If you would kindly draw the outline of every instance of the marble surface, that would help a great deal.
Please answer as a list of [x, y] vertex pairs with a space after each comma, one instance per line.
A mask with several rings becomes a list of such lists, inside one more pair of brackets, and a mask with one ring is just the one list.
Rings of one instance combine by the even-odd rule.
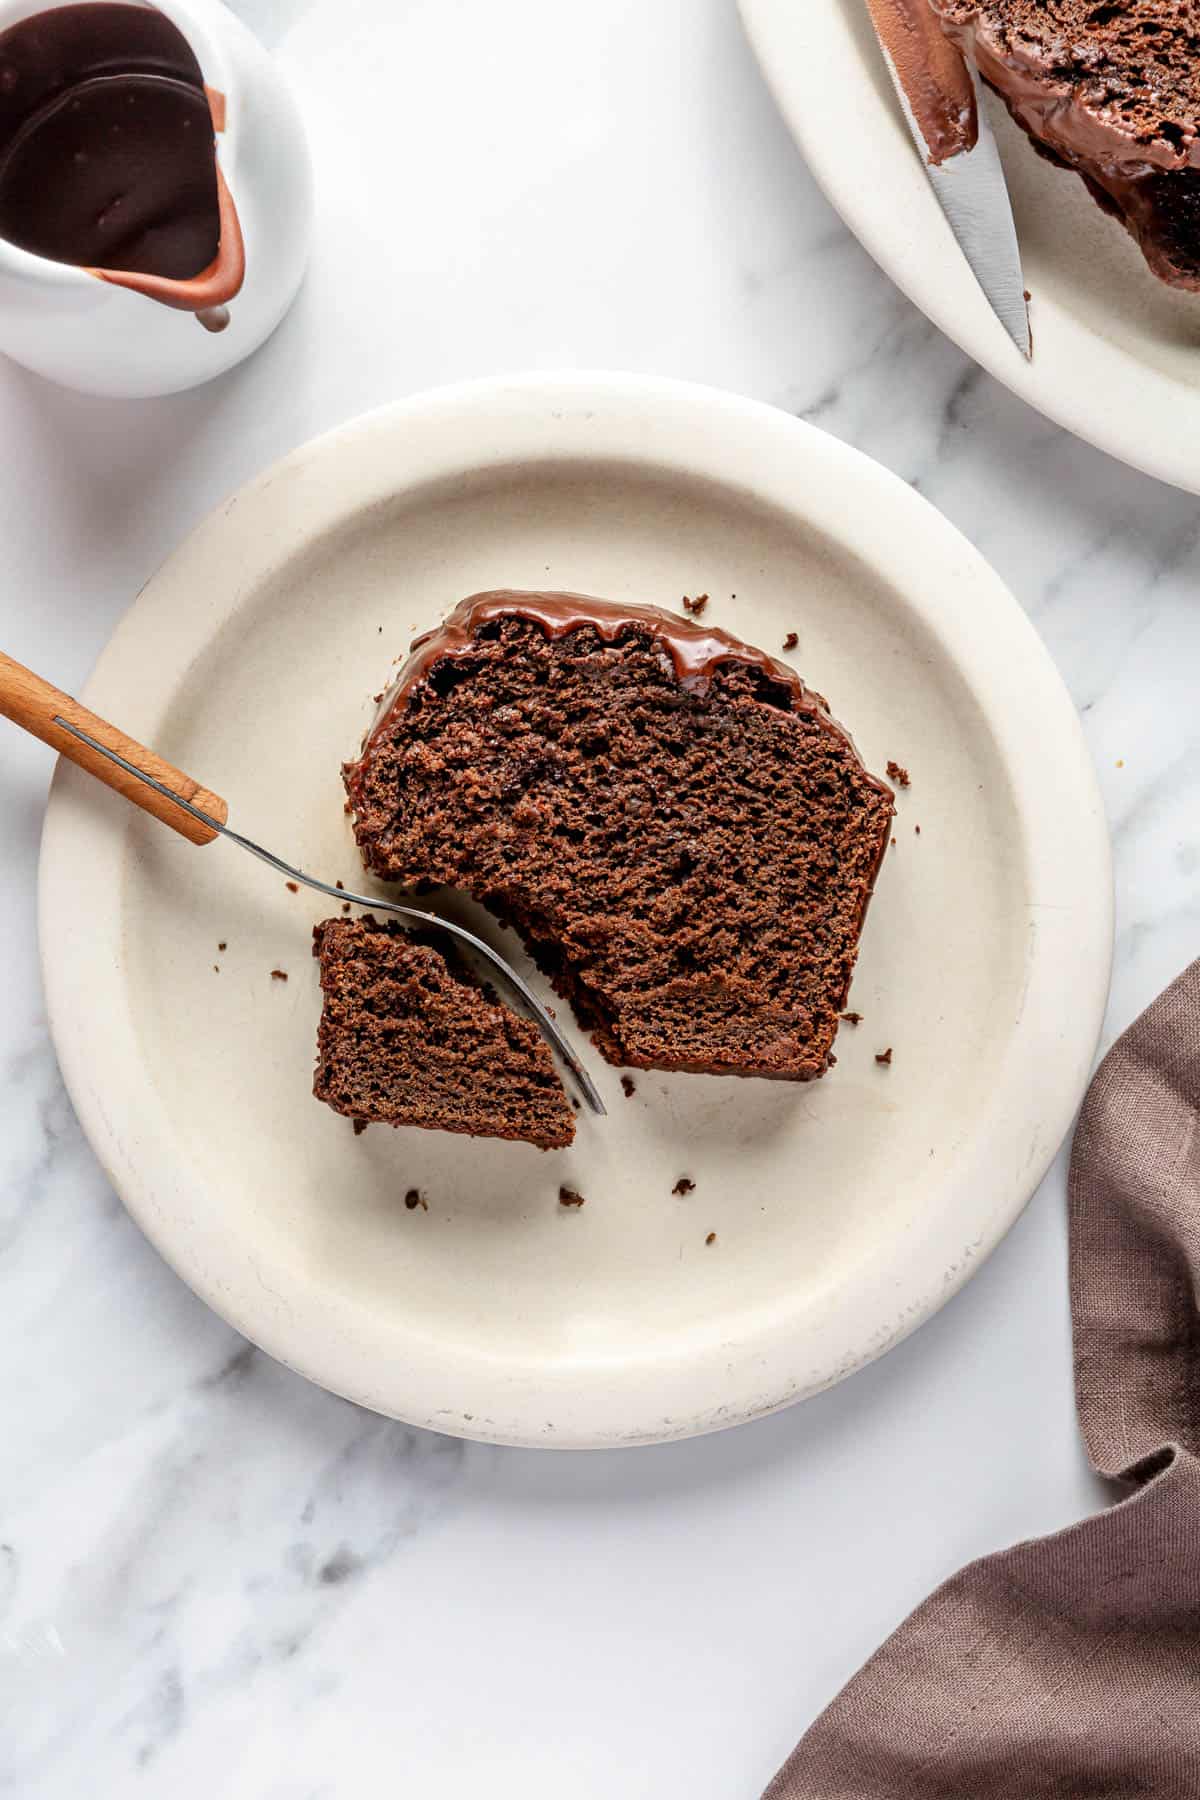
[[[8, 1375], [0, 1395], [0, 1795], [75, 1800], [81, 1794], [332, 1800], [375, 1794], [750, 1800], [818, 1709], [907, 1610], [966, 1559], [1100, 1506], [1077, 1442], [1071, 1401], [1061, 1160], [1017, 1228], [967, 1291], [885, 1361], [808, 1405], [737, 1432], [671, 1447], [606, 1454], [511, 1453], [432, 1437], [357, 1411], [265, 1360], [199, 1304], [130, 1225], [73, 1121], [45, 1032], [33, 946], [37, 841], [50, 767], [43, 748], [0, 726], [5, 1003], [0, 1013], [0, 1331]], [[319, 171], [318, 253], [296, 309], [263, 352], [230, 377], [178, 400], [121, 404], [74, 397], [0, 363], [2, 646], [68, 688], [80, 683], [129, 598], [190, 525], [267, 460], [358, 411], [445, 379], [525, 367], [621, 366], [721, 384], [777, 404], [862, 447], [911, 482], [973, 538], [1028, 608], [1082, 712], [1115, 836], [1119, 928], [1109, 1039], [1190, 959], [1198, 946], [1200, 522], [1196, 501], [1142, 478], [1057, 431], [971, 366], [894, 291], [830, 212], [783, 130], [740, 35], [731, 0], [518, 0], [243, 0], [242, 11], [279, 51], [308, 107]]]

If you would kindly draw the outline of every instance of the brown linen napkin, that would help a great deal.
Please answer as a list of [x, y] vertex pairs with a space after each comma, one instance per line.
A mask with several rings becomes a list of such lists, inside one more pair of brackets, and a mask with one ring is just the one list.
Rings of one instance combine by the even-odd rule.
[[1200, 960], [1175, 981], [1113, 1047], [1090, 1086], [1075, 1138], [1070, 1169], [1070, 1276], [1077, 1411], [1096, 1471], [1134, 1491], [1111, 1510], [1048, 1538], [1033, 1540], [975, 1562], [942, 1586], [894, 1633], [813, 1725], [764, 1795], [764, 1800], [1133, 1800], [1197, 1800], [1200, 1795], [1200, 1129]]

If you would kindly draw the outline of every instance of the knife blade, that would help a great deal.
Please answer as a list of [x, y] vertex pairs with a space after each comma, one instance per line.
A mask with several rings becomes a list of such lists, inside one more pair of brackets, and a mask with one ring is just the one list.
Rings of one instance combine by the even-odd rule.
[[[989, 304], [1018, 350], [1027, 358], [1033, 356], [1024, 280], [1012, 207], [995, 138], [985, 109], [979, 74], [968, 62], [963, 64], [974, 93], [978, 134], [972, 147], [957, 149], [935, 161], [917, 111], [889, 45], [884, 19], [886, 0], [867, 0], [867, 6], [891, 81], [935, 195], [956, 240]], [[936, 33], [939, 29], [930, 14], [929, 22]]]

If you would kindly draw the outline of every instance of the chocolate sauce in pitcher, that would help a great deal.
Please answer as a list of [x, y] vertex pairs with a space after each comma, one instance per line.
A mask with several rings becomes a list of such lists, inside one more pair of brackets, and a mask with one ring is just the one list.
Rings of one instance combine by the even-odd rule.
[[78, 266], [172, 306], [202, 314], [210, 329], [244, 279], [244, 256], [237, 216], [216, 159], [213, 110], [198, 60], [182, 33], [164, 14], [146, 5], [90, 3], [51, 8], [0, 32], [0, 237], [38, 256]]

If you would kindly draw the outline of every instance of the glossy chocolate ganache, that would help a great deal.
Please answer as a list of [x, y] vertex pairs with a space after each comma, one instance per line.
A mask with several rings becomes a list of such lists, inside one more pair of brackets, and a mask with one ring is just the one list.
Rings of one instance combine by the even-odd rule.
[[974, 60], [984, 81], [1001, 95], [1013, 117], [1044, 156], [1079, 174], [1098, 203], [1128, 228], [1155, 274], [1172, 286], [1200, 290], [1200, 75], [1196, 7], [1179, 0], [959, 0], [923, 0], [955, 46]]
[[180, 31], [164, 14], [148, 6], [91, 3], [50, 8], [0, 32], [0, 237], [40, 257], [73, 265], [175, 307], [200, 313], [223, 306], [243, 284], [244, 257], [237, 217], [216, 158], [213, 108], [224, 109], [220, 96], [209, 96], [197, 57]]
[[[793, 668], [755, 647], [741, 642], [719, 627], [701, 624], [656, 607], [629, 602], [617, 604], [577, 593], [498, 589], [474, 595], [459, 603], [442, 624], [416, 638], [398, 677], [382, 698], [368, 741], [395, 707], [404, 705], [437, 662], [471, 654], [478, 632], [510, 616], [535, 624], [551, 642], [588, 627], [607, 645], [635, 632], [644, 633], [670, 657], [679, 686], [696, 694], [704, 691], [719, 666], [736, 662], [759, 673], [785, 692], [789, 710], [819, 714], [825, 727], [839, 735], [858, 759], [848, 732], [831, 715], [822, 697], [810, 690]], [[877, 786], [891, 798], [891, 790], [881, 781]]]

